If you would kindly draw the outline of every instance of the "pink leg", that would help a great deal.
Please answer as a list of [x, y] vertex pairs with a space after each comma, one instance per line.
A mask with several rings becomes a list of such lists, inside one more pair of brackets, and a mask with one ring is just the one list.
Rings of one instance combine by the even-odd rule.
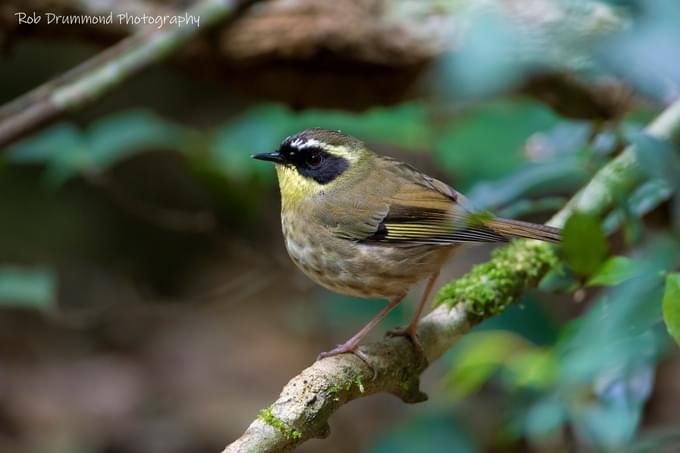
[[427, 283], [416, 312], [412, 320], [406, 329], [406, 331], [410, 337], [415, 338], [417, 326], [426, 305], [429, 301], [435, 282], [439, 275], [439, 270], [430, 277]]
[[317, 360], [327, 357], [350, 352], [358, 355], [362, 360], [366, 361], [365, 357], [357, 353], [356, 348], [364, 337], [395, 307], [402, 301], [403, 296], [389, 300], [391, 301], [370, 321], [359, 331], [347, 341], [337, 346], [333, 349], [327, 352], [323, 352], [318, 355]]
[[405, 336], [409, 337], [417, 348], [422, 349], [417, 339], [416, 334], [417, 326], [424, 310], [425, 306], [430, 299], [430, 296], [434, 286], [434, 284], [439, 275], [438, 271], [429, 278], [415, 314], [408, 326], [405, 328], [396, 329], [389, 332], [389, 335], [394, 336]]

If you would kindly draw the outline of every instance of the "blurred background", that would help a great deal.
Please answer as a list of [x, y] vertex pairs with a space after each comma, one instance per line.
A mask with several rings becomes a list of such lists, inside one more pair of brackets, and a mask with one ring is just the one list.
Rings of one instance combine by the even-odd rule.
[[[545, 0], [481, 1], [275, 0], [256, 2], [216, 28], [207, 29], [165, 63], [152, 66], [89, 104], [4, 146], [0, 156], [0, 452], [83, 453], [198, 453], [219, 451], [277, 397], [283, 385], [324, 351], [351, 335], [382, 307], [383, 302], [344, 298], [317, 287], [296, 270], [287, 257], [280, 232], [279, 199], [273, 167], [250, 159], [250, 154], [273, 150], [284, 137], [308, 126], [341, 129], [366, 141], [375, 151], [400, 158], [458, 188], [479, 206], [509, 217], [544, 222], [628, 143], [636, 143], [650, 181], [622, 198], [608, 218], [572, 218], [563, 265], [508, 311], [483, 323], [425, 373], [423, 387], [431, 399], [412, 407], [384, 394], [350, 403], [332, 417], [330, 438], [303, 444], [299, 452], [369, 452], [680, 451], [680, 355], [663, 322], [662, 304], [680, 304], [680, 290], [670, 277], [678, 267], [680, 207], [677, 196], [650, 211], [656, 200], [668, 198], [680, 180], [680, 160], [672, 145], [644, 134], [643, 127], [680, 93], [680, 5], [674, 0]], [[4, 103], [57, 76], [137, 30], [134, 26], [18, 24], [16, 11], [86, 15], [125, 11], [159, 14], [191, 12], [193, 1], [4, 1], [0, 6], [0, 103]], [[488, 258], [491, 246], [469, 246], [445, 269], [440, 285]], [[418, 290], [370, 335], [379, 339], [386, 329], [409, 322]], [[620, 227], [607, 240], [602, 233]]]

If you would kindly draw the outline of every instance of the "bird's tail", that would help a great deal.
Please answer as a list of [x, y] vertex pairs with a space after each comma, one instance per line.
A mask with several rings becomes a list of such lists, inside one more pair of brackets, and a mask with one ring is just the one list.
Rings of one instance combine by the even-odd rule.
[[521, 238], [534, 239], [556, 243], [560, 242], [561, 238], [561, 229], [544, 225], [514, 220], [496, 218], [485, 222], [486, 226], [500, 234], [511, 238], [514, 237]]

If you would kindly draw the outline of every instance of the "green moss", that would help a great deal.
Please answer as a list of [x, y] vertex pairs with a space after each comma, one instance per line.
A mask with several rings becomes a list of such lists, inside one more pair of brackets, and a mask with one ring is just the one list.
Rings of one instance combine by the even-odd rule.
[[290, 427], [283, 421], [273, 415], [272, 412], [271, 406], [267, 408], [262, 410], [261, 410], [258, 416], [261, 420], [277, 429], [280, 432], [288, 439], [293, 440], [297, 440], [302, 438], [302, 433], [294, 428]]
[[360, 376], [356, 376], [356, 377], [340, 385], [331, 385], [328, 390], [329, 395], [333, 398], [334, 401], [340, 401], [339, 395], [341, 391], [350, 391], [355, 385], [359, 390], [362, 394], [364, 392], [364, 388], [362, 380]]
[[468, 312], [482, 319], [498, 314], [503, 310], [526, 290], [536, 286], [547, 272], [557, 265], [558, 261], [554, 247], [549, 244], [535, 241], [520, 240], [494, 251], [491, 260], [475, 267], [463, 277], [446, 285], [440, 289], [434, 300], [435, 305], [446, 304], [452, 307], [463, 302]]

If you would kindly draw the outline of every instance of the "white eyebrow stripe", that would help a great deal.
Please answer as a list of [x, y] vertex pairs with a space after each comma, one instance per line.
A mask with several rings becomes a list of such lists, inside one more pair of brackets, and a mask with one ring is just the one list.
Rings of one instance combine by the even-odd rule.
[[312, 138], [307, 139], [297, 138], [290, 143], [290, 146], [298, 149], [299, 150], [307, 148], [316, 147], [321, 147], [322, 143], [315, 139], [310, 139]]
[[295, 155], [295, 151], [301, 151], [308, 148], [317, 148], [327, 152], [330, 152], [338, 157], [342, 157], [354, 163], [358, 160], [357, 154], [349, 151], [344, 147], [328, 144], [313, 138], [308, 138], [298, 137], [288, 143], [289, 151], [291, 157]]

